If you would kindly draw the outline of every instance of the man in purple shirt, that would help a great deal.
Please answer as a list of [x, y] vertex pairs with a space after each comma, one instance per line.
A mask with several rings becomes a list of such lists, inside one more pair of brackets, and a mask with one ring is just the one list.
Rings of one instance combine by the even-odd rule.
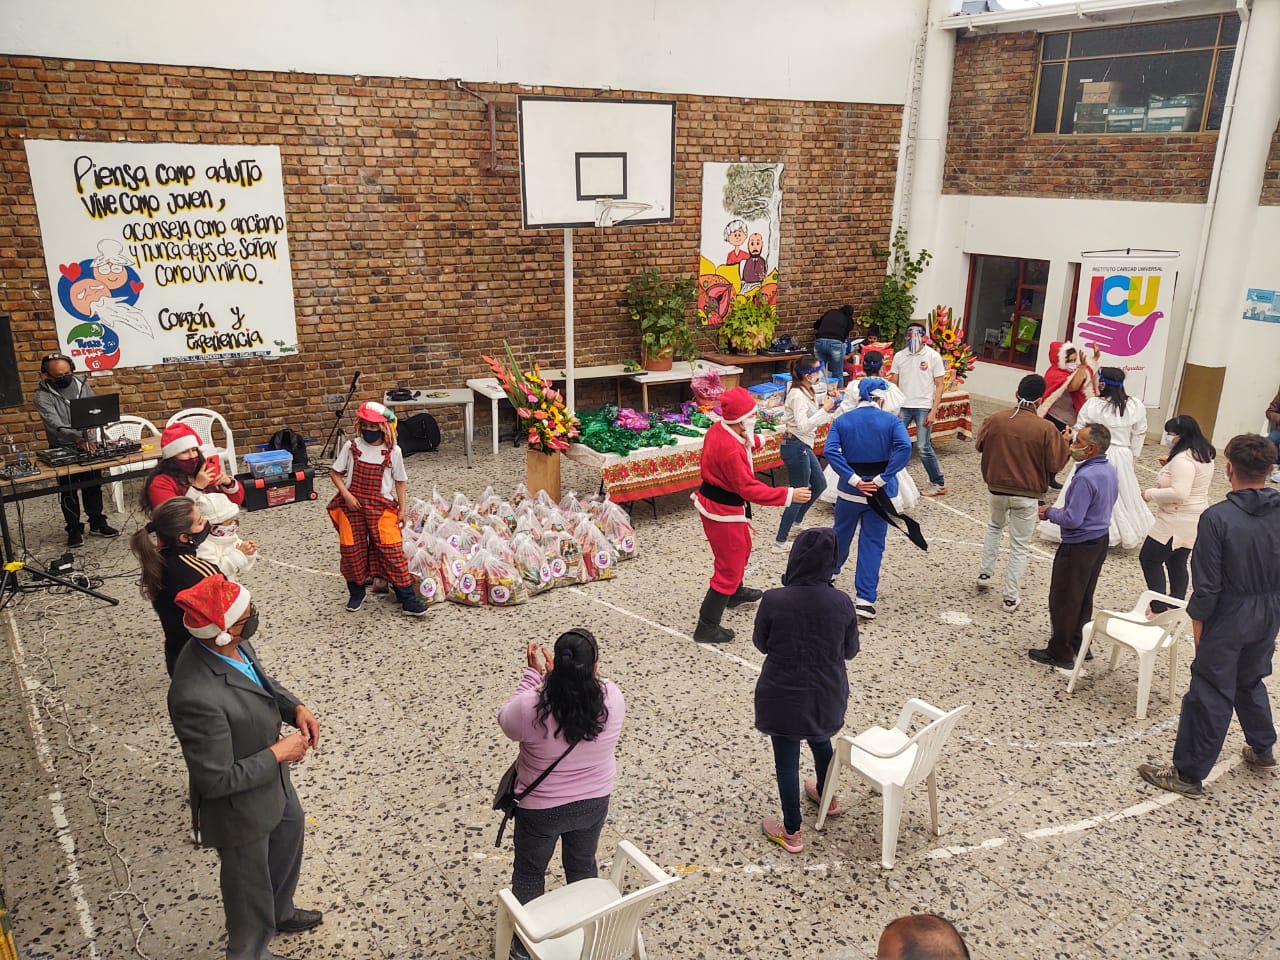
[[1081, 646], [1083, 625], [1092, 619], [1094, 592], [1108, 548], [1111, 517], [1118, 492], [1117, 473], [1105, 456], [1111, 441], [1110, 429], [1100, 424], [1092, 424], [1079, 429], [1068, 451], [1077, 465], [1062, 508], [1039, 507], [1038, 516], [1061, 527], [1061, 541], [1054, 558], [1049, 593], [1051, 636], [1047, 648], [1028, 650], [1030, 659], [1064, 670], [1071, 669]]

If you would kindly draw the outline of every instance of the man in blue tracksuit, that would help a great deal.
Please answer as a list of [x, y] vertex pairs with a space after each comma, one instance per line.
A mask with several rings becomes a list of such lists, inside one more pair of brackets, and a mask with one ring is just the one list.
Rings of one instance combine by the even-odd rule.
[[873, 619], [888, 523], [884, 515], [873, 507], [870, 498], [882, 491], [889, 499], [898, 494], [897, 474], [907, 466], [912, 446], [906, 428], [899, 418], [880, 408], [888, 384], [879, 377], [866, 377], [857, 382], [859, 405], [835, 419], [828, 435], [824, 455], [838, 477], [834, 527], [837, 538], [837, 576], [848, 558], [854, 533], [860, 526], [855, 581], [855, 608], [859, 618]]
[[1191, 560], [1193, 591], [1187, 607], [1196, 648], [1188, 691], [1183, 699], [1172, 765], [1141, 764], [1139, 774], [1155, 787], [1186, 796], [1202, 797], [1202, 782], [1217, 762], [1234, 713], [1244, 734], [1243, 761], [1255, 770], [1276, 767], [1274, 748], [1277, 736], [1264, 678], [1271, 673], [1280, 618], [1280, 492], [1266, 487], [1268, 475], [1277, 459], [1276, 445], [1258, 434], [1233, 437], [1226, 447], [1226, 476], [1232, 487], [1225, 500], [1206, 509], [1201, 516]]

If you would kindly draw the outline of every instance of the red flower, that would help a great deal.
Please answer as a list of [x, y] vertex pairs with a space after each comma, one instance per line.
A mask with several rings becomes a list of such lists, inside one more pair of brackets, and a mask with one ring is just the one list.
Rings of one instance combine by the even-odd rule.
[[529, 419], [532, 415], [531, 411], [527, 408], [521, 407], [516, 410], [517, 415], [522, 419]]

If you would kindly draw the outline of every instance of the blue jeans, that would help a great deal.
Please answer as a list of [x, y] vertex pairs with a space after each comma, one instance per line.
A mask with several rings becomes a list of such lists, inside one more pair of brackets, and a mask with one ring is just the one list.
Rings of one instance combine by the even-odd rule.
[[793, 503], [784, 510], [776, 537], [777, 542], [782, 543], [786, 541], [793, 525], [801, 521], [813, 503], [817, 501], [827, 486], [821, 465], [816, 455], [808, 445], [794, 436], [789, 435], [782, 441], [780, 453], [788, 472], [788, 485], [793, 488], [808, 486], [812, 493], [812, 499], [806, 503]]
[[935, 452], [931, 443], [932, 426], [926, 426], [925, 421], [929, 413], [929, 408], [909, 408], [903, 407], [900, 414], [903, 425], [909, 427], [914, 421], [917, 431], [916, 436], [921, 462], [931, 483], [944, 487], [944, 479]]
[[[802, 740], [771, 736], [779, 795], [782, 807], [784, 828], [787, 833], [795, 833], [803, 826], [800, 804], [799, 761]], [[807, 741], [814, 760], [819, 795], [823, 792], [828, 769], [834, 753], [830, 739]]]
[[820, 338], [815, 341], [814, 352], [816, 356], [827, 368], [829, 377], [837, 378], [840, 385], [844, 383], [843, 374], [844, 376], [843, 366], [845, 351], [844, 341], [824, 338]]
[[854, 577], [855, 597], [874, 604], [878, 595], [878, 587], [888, 525], [885, 519], [875, 512], [868, 503], [861, 503], [837, 497], [834, 527], [837, 538], [837, 565], [835, 573], [839, 574], [848, 559], [855, 531], [858, 537], [857, 557]]
[[[1270, 430], [1268, 436], [1269, 439], [1280, 448], [1280, 430]], [[1280, 466], [1280, 460], [1278, 460], [1278, 466]]]

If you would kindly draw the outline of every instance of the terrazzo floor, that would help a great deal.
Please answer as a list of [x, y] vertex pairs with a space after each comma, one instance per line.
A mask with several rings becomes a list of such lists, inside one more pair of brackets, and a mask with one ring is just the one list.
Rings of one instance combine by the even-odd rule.
[[[628, 702], [617, 783], [599, 854], [607, 862], [619, 838], [628, 838], [681, 879], [643, 924], [651, 958], [872, 957], [883, 924], [910, 911], [936, 911], [957, 922], [975, 958], [1251, 958], [1280, 956], [1277, 778], [1243, 767], [1236, 725], [1202, 802], [1160, 794], [1137, 778], [1136, 764], [1170, 756], [1177, 717], [1159, 664], [1147, 720], [1135, 721], [1135, 661], [1066, 693], [1066, 679], [1025, 657], [1047, 639], [1046, 591], [1052, 547], [1037, 541], [1018, 612], [1003, 613], [998, 589], [979, 596], [972, 587], [988, 508], [971, 442], [938, 446], [950, 493], [917, 509], [933, 548], [926, 554], [891, 536], [876, 620], [862, 629], [862, 652], [852, 663], [847, 732], [890, 722], [910, 696], [945, 707], [973, 704], [948, 747], [939, 774], [943, 837], [930, 836], [925, 790], [908, 798], [894, 870], [879, 866], [880, 800], [846, 781], [839, 792], [849, 810], [818, 833], [806, 806], [806, 851], [793, 857], [761, 837], [758, 822], [778, 810], [769, 745], [753, 728], [752, 693], [761, 659], [749, 642], [753, 607], [726, 615], [741, 638], [722, 648], [697, 647], [690, 638], [711, 558], [685, 494], [635, 510], [641, 554], [608, 582], [559, 589], [512, 610], [439, 605], [417, 622], [380, 600], [347, 615], [323, 481], [319, 501], [243, 515], [243, 532], [260, 543], [262, 560], [246, 579], [263, 618], [256, 646], [269, 668], [321, 717], [324, 744], [293, 772], [307, 815], [307, 848], [297, 903], [326, 911], [318, 930], [277, 940], [275, 950], [292, 959], [491, 957], [495, 892], [510, 882], [511, 835], [495, 850], [492, 787], [515, 753], [496, 727], [495, 712], [520, 679], [525, 644], [585, 624], [601, 639], [602, 673], [618, 682]], [[184, 768], [166, 713], [159, 623], [135, 589], [135, 564], [124, 539], [89, 542], [77, 555], [119, 607], [75, 595], [28, 592], [2, 614], [7, 671], [0, 686], [0, 858], [16, 938], [23, 960], [147, 957], [204, 960], [222, 956], [216, 854], [190, 846]], [[480, 429], [475, 469], [466, 469], [459, 439], [408, 460], [413, 493], [509, 491], [524, 474], [524, 451], [505, 446], [495, 461]], [[1143, 586], [1135, 552], [1111, 551], [1097, 592], [1100, 606], [1127, 609]], [[28, 501], [22, 519], [28, 551], [42, 561], [63, 552], [53, 500]], [[787, 558], [763, 549], [753, 556], [748, 583], [777, 586]], [[565, 489], [594, 490], [591, 473], [566, 462]], [[779, 510], [759, 509], [756, 523], [766, 541], [775, 529]], [[1138, 466], [1143, 485], [1153, 479], [1158, 450], [1149, 447]], [[132, 534], [140, 517], [112, 515], [112, 522]], [[811, 520], [830, 522], [831, 506], [816, 505]], [[995, 405], [975, 403], [975, 422]], [[564, 882], [557, 859], [550, 883]]]

